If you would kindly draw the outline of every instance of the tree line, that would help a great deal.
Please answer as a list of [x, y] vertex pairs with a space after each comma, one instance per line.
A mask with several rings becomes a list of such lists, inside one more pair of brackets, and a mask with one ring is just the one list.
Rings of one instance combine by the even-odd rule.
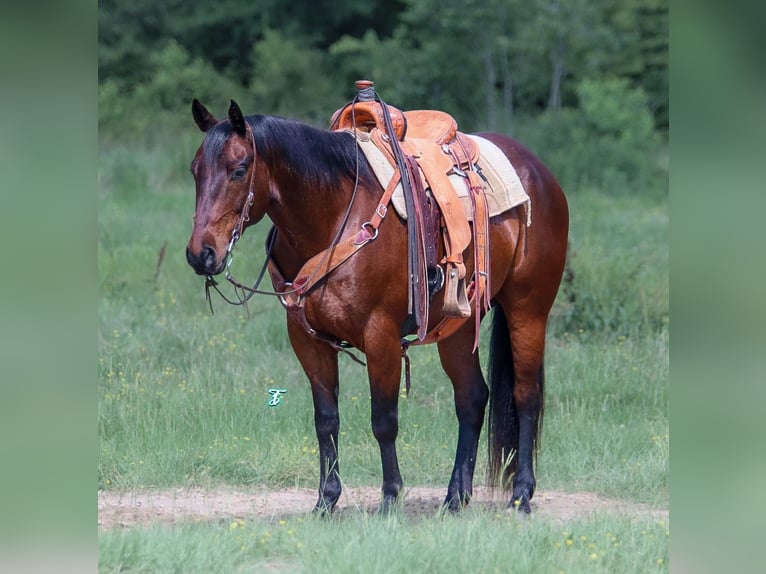
[[[601, 167], [583, 175], [565, 149], [584, 155], [577, 162], [599, 161], [613, 164], [609, 185], [635, 184], [654, 167], [650, 159], [666, 138], [668, 126], [668, 0], [358, 0], [346, 3], [327, 0], [258, 1], [228, 0], [101, 0], [99, 7], [99, 119], [102, 140], [146, 135], [153, 124], [173, 128], [189, 127], [188, 105], [194, 96], [222, 111], [233, 96], [247, 113], [265, 113], [298, 118], [318, 126], [327, 126], [330, 114], [353, 96], [355, 79], [372, 79], [383, 100], [404, 109], [439, 108], [454, 115], [463, 131], [499, 130], [522, 138], [549, 161], [570, 163], [560, 169], [579, 183], [606, 177]], [[595, 149], [583, 149], [582, 142], [592, 142]]]

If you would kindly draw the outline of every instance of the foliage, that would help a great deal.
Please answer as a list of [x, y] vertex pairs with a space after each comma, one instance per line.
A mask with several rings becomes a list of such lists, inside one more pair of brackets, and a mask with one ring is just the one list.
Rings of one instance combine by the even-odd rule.
[[191, 57], [187, 51], [176, 42], [171, 40], [160, 50], [149, 58], [151, 80], [135, 84], [115, 80], [107, 80], [99, 85], [99, 128], [102, 141], [116, 140], [121, 141], [139, 139], [150, 142], [158, 138], [167, 139], [168, 130], [173, 133], [191, 124], [190, 103], [195, 96], [205, 102], [218, 100], [222, 91], [226, 92], [231, 98], [242, 99], [246, 92], [239, 86], [218, 72], [202, 59]]
[[419, 519], [399, 515], [371, 516], [359, 510], [354, 509], [329, 521], [318, 517], [288, 514], [272, 520], [232, 518], [226, 521], [111, 530], [99, 533], [99, 573], [126, 572], [273, 572], [403, 574], [414, 572], [436, 572], [448, 574], [471, 572], [566, 572], [570, 574], [611, 574], [617, 572], [654, 574], [668, 571], [670, 530], [667, 519], [649, 516], [601, 515], [561, 523], [549, 518], [537, 517], [533, 520], [521, 520], [509, 513], [471, 510], [459, 516], [429, 516]]
[[585, 79], [578, 85], [577, 92], [585, 131], [591, 138], [589, 144], [590, 160], [599, 160], [589, 162], [583, 177], [606, 191], [616, 186], [627, 186], [631, 184], [639, 189], [655, 182], [653, 178], [657, 172], [656, 160], [653, 156], [659, 147], [659, 139], [653, 128], [653, 122], [644, 90], [630, 87], [626, 79], [606, 78], [597, 80]]
[[661, 140], [654, 128], [645, 93], [639, 88], [632, 88], [627, 80], [615, 78], [584, 79], [577, 85], [578, 107], [543, 112], [532, 121], [517, 126], [517, 135], [543, 158], [566, 190], [595, 187], [611, 194], [662, 193], [667, 192], [667, 173], [660, 163]]
[[321, 51], [276, 30], [267, 30], [261, 42], [254, 45], [253, 52], [254, 68], [257, 72], [250, 87], [255, 109], [268, 110], [273, 114], [303, 119], [317, 126], [326, 127], [333, 109], [328, 108], [328, 102], [343, 102], [342, 87], [333, 83], [327, 61]]
[[569, 249], [567, 267], [559, 298], [553, 312], [549, 331], [558, 335], [573, 334], [589, 337], [629, 337], [660, 332], [668, 328], [669, 320], [669, 283], [667, 270], [669, 263], [667, 198], [650, 199], [645, 193], [619, 199], [604, 193], [589, 192], [569, 198], [571, 216]]
[[[190, 93], [223, 108], [232, 96], [251, 112], [291, 116], [318, 125], [326, 125], [331, 113], [352, 96], [354, 79], [373, 79], [385, 100], [402, 108], [440, 108], [455, 115], [464, 131], [489, 130], [511, 132], [539, 120], [543, 132], [558, 120], [548, 117], [559, 111], [576, 110], [589, 98], [584, 82], [622, 81], [632, 92], [642, 93], [654, 128], [667, 129], [667, 0], [574, 1], [548, 0], [402, 0], [390, 3], [373, 0], [343, 4], [302, 0], [287, 3], [265, 0], [256, 4], [233, 0], [211, 3], [200, 0], [150, 2], [146, 0], [103, 0], [99, 12], [100, 130], [105, 140], [143, 133], [151, 125], [167, 124], [172, 131], [180, 122], [172, 112], [185, 118]], [[181, 108], [169, 106], [168, 99], [185, 102]], [[178, 85], [177, 98], [170, 92]]]

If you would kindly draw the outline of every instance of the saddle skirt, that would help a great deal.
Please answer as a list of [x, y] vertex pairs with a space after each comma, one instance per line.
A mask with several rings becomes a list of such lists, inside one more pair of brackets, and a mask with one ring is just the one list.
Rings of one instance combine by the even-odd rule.
[[[467, 135], [479, 147], [479, 155], [476, 164], [477, 169], [485, 178], [484, 185], [490, 217], [500, 214], [520, 205], [524, 205], [526, 213], [526, 226], [531, 225], [531, 202], [515, 169], [505, 155], [495, 144], [484, 138], [472, 135]], [[371, 168], [384, 189], [394, 176], [396, 170], [384, 153], [377, 146], [368, 132], [355, 130], [354, 134]], [[463, 177], [457, 174], [447, 176], [463, 206], [467, 221], [473, 221], [472, 204]], [[401, 183], [395, 189], [391, 201], [398, 215], [406, 221], [407, 215]]]

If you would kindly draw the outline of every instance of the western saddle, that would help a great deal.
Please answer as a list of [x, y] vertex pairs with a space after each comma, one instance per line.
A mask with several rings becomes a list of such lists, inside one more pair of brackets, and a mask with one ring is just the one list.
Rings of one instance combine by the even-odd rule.
[[[476, 331], [474, 351], [478, 346], [480, 313], [489, 309], [490, 290], [489, 279], [488, 209], [483, 180], [475, 168], [479, 153], [478, 147], [473, 140], [457, 130], [457, 125], [453, 117], [445, 112], [432, 110], [402, 111], [381, 101], [375, 92], [372, 81], [361, 80], [356, 82], [358, 93], [354, 100], [335, 112], [332, 117], [330, 130], [349, 130], [356, 134], [364, 133], [383, 153], [396, 171], [392, 182], [381, 182], [386, 188], [381, 204], [387, 203], [397, 183], [402, 186], [407, 207], [410, 263], [410, 326], [417, 324], [418, 339], [413, 344], [433, 342], [452, 334], [472, 313], [471, 298], [475, 308]], [[428, 296], [441, 288], [445, 288], [443, 313], [446, 319], [428, 333]], [[469, 225], [469, 219], [448, 177], [454, 173], [463, 178], [471, 201], [473, 226]], [[462, 254], [473, 242], [474, 274], [470, 281], [466, 281], [466, 268]], [[437, 243], [443, 241], [445, 257], [436, 262]]]

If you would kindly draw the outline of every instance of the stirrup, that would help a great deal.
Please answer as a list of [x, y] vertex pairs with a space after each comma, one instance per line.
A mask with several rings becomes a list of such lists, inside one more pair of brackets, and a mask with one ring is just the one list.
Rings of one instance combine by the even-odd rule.
[[466, 288], [465, 277], [459, 278], [458, 270], [455, 265], [450, 265], [447, 274], [445, 285], [445, 290], [443, 312], [445, 316], [467, 318], [471, 316], [472, 312], [471, 307], [466, 292]]

